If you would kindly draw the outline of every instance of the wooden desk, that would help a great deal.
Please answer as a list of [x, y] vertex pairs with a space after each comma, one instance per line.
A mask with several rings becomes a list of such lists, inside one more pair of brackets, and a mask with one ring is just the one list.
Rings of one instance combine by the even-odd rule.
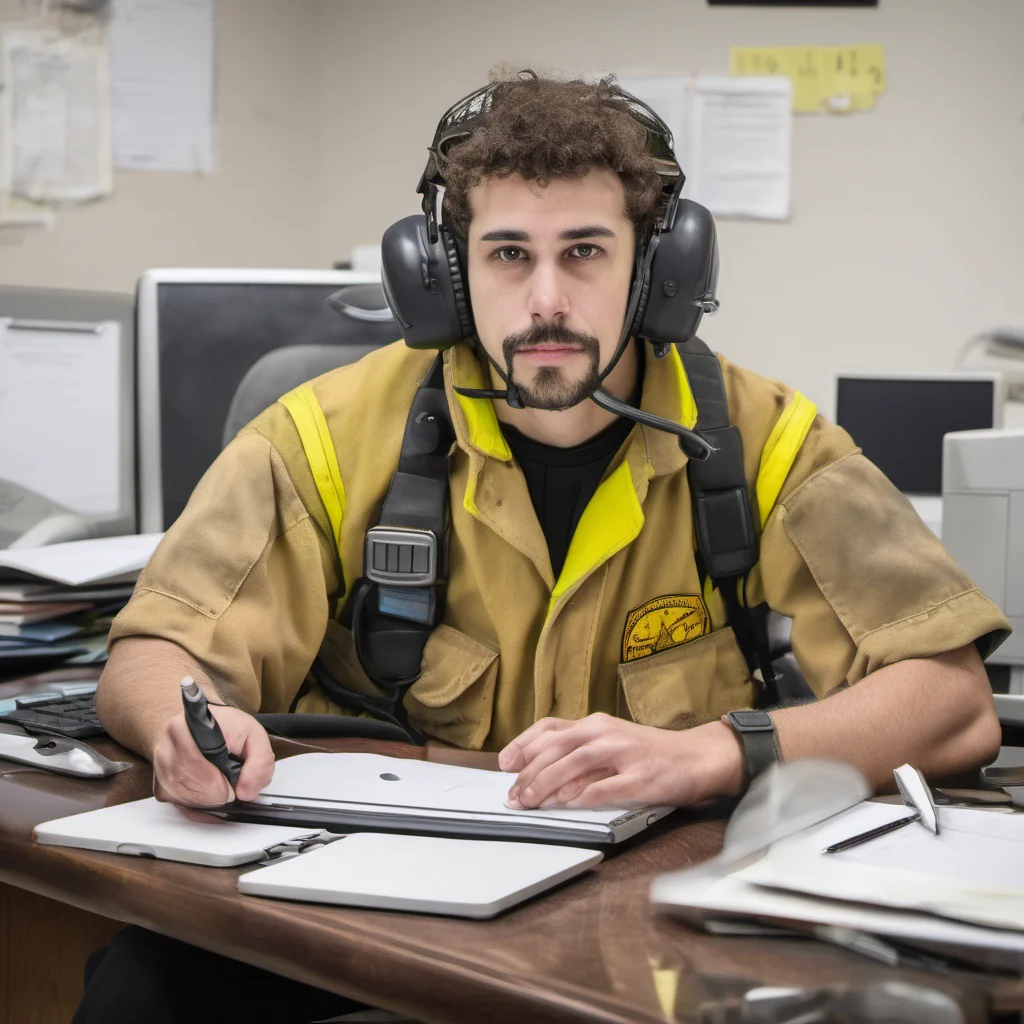
[[[969, 1021], [986, 1019], [987, 996], [966, 976], [940, 976], [891, 969], [835, 948], [807, 940], [708, 937], [652, 913], [646, 891], [654, 874], [705, 859], [719, 848], [725, 823], [682, 813], [676, 826], [604, 861], [593, 873], [487, 923], [264, 900], [240, 895], [234, 887], [241, 869], [214, 869], [32, 844], [31, 828], [40, 821], [147, 795], [151, 785], [149, 766], [135, 758], [134, 769], [102, 782], [63, 779], [14, 765], [0, 769], [0, 881], [17, 888], [7, 888], [7, 1003], [5, 1019], [20, 1024], [67, 1020], [77, 994], [72, 988], [62, 1000], [12, 968], [24, 946], [21, 963], [74, 944], [68, 936], [77, 928], [99, 944], [116, 926], [106, 919], [135, 923], [315, 985], [432, 1022], [594, 1022], [622, 1024], [695, 1019], [697, 1009], [734, 1006], [747, 990], [762, 985], [814, 988], [902, 980], [941, 990], [957, 1000]], [[369, 749], [422, 757], [416, 749], [378, 743], [333, 741], [331, 749]], [[430, 754], [438, 759], [488, 763], [487, 756], [445, 751]], [[133, 759], [108, 740], [95, 745], [110, 757]], [[278, 755], [307, 748], [283, 742]]]

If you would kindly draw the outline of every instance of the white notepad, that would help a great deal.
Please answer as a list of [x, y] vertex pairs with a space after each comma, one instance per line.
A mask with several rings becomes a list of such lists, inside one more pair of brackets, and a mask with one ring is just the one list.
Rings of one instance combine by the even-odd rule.
[[538, 844], [366, 833], [355, 833], [318, 848], [240, 876], [238, 890], [245, 894], [371, 908], [397, 910], [483, 919], [493, 917], [500, 912], [584, 872], [602, 859], [601, 852]]
[[206, 815], [198, 821], [174, 805], [148, 798], [107, 807], [41, 823], [34, 830], [34, 838], [38, 843], [149, 857], [203, 865], [226, 867], [257, 861], [275, 847], [320, 835], [318, 830], [302, 827], [232, 822]]

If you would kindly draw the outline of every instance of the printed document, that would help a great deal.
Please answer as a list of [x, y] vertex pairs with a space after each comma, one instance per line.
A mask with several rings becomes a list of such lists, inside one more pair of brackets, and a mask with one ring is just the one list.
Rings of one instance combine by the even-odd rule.
[[783, 76], [743, 77], [696, 75], [692, 76], [622, 80], [621, 86], [648, 104], [671, 128], [675, 142], [675, 152], [687, 178], [682, 195], [707, 207], [714, 215], [784, 220], [790, 213], [791, 172], [792, 82]]
[[0, 579], [40, 579], [54, 581], [72, 587], [101, 582], [121, 582], [127, 579], [135, 579], [155, 550], [163, 534], [144, 534], [100, 538], [47, 545], [42, 547], [0, 551]]
[[114, 150], [119, 169], [213, 173], [216, 169], [216, 103], [215, 80], [216, 0], [115, 0], [110, 26], [111, 73], [114, 114]]
[[63, 35], [51, 30], [10, 30], [0, 35], [0, 79], [5, 84], [0, 94], [0, 191], [18, 194], [34, 202], [68, 202], [94, 199], [112, 192], [112, 172], [109, 61], [106, 44], [101, 34]]

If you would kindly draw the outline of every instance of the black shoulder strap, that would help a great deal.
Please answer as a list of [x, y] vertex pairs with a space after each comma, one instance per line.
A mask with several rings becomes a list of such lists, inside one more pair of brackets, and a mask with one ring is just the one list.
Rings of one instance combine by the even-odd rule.
[[382, 507], [379, 524], [368, 531], [364, 551], [363, 577], [356, 582], [342, 617], [352, 630], [355, 652], [364, 671], [381, 692], [379, 697], [353, 691], [331, 677], [320, 663], [313, 663], [312, 676], [330, 698], [343, 705], [365, 711], [406, 731], [417, 742], [423, 741], [409, 726], [402, 701], [407, 690], [419, 678], [424, 647], [431, 633], [443, 616], [449, 527], [449, 453], [455, 437], [444, 387], [442, 358], [439, 354], [414, 398], [407, 420], [397, 468]]
[[717, 451], [705, 461], [690, 461], [687, 467], [694, 505], [694, 520], [698, 548], [706, 571], [717, 585], [723, 580], [743, 577], [752, 570], [758, 559], [758, 540], [754, 525], [753, 510], [744, 470], [742, 438], [737, 427], [731, 424], [721, 367], [716, 356], [699, 338], [694, 338], [679, 350], [698, 412], [695, 430]]
[[698, 411], [695, 431], [717, 450], [706, 461], [689, 461], [687, 468], [693, 504], [693, 517], [699, 564], [723, 595], [728, 618], [752, 676], [759, 669], [763, 685], [760, 704], [777, 704], [777, 685], [769, 651], [766, 608], [750, 609], [739, 595], [746, 577], [758, 562], [759, 548], [753, 506], [744, 468], [742, 437], [737, 427], [731, 424], [723, 376], [718, 359], [703, 341], [696, 337], [678, 348]]

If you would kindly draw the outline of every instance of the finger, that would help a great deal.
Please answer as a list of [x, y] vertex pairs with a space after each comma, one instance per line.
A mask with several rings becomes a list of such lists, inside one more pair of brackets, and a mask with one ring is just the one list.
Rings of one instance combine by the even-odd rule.
[[557, 742], [562, 743], [565, 752], [601, 736], [622, 726], [622, 721], [601, 713], [596, 713], [577, 720], [557, 720], [561, 727], [557, 730], [547, 730], [523, 744], [522, 751], [527, 764], [535, 756], [538, 750], [546, 748], [550, 743]]
[[[564, 786], [576, 779], [601, 769], [610, 769], [615, 772], [614, 752], [607, 740], [603, 742], [599, 740], [587, 743], [568, 752], [563, 756], [552, 760], [538, 771], [530, 781], [519, 784], [518, 800], [522, 807], [539, 807]], [[535, 761], [529, 767], [534, 768]]]
[[601, 715], [594, 715], [569, 723], [565, 728], [539, 735], [522, 750], [523, 762], [514, 790], [520, 791], [531, 784], [538, 773], [558, 758], [566, 755], [571, 751], [606, 736], [613, 728], [614, 719]]
[[522, 752], [525, 746], [531, 743], [534, 739], [551, 731], [557, 731], [570, 727], [574, 722], [566, 720], [548, 717], [540, 720], [529, 727], [499, 752], [499, 766], [501, 770], [510, 772], [519, 771], [525, 765], [526, 761], [523, 757]]
[[235, 783], [235, 794], [237, 799], [246, 801], [255, 799], [271, 780], [274, 772], [275, 758], [267, 733], [256, 721], [247, 733], [238, 754], [243, 761], [243, 766]]
[[[522, 795], [525, 790], [531, 787], [538, 774], [562, 758], [578, 746], [575, 730], [561, 730], [556, 732], [552, 731], [535, 739], [523, 756], [525, 762], [518, 774], [516, 780], [510, 788], [506, 802], [507, 806], [516, 809], [523, 807]], [[536, 806], [532, 803], [528, 806]]]
[[614, 769], [608, 768], [600, 768], [578, 777], [561, 787], [558, 791], [541, 804], [541, 808], [576, 805], [574, 802], [586, 788], [596, 782], [606, 778], [613, 777], [616, 773]]
[[167, 800], [184, 805], [201, 807], [221, 805], [231, 801], [234, 797], [231, 785], [222, 773], [201, 755], [191, 738], [182, 719], [180, 731], [173, 724], [168, 730], [165, 740], [154, 753], [154, 773]]
[[214, 769], [212, 778], [191, 776], [183, 772], [167, 772], [159, 780], [159, 789], [156, 793], [158, 799], [186, 807], [209, 808], [222, 806], [233, 800], [233, 791], [226, 778]]
[[[212, 815], [198, 809], [179, 804], [175, 804], [182, 815], [188, 820], [206, 824], [211, 823], [226, 824], [225, 820], [218, 816]], [[174, 803], [168, 796], [167, 792], [158, 780], [154, 780], [154, 798], [160, 802]]]
[[530, 761], [518, 775], [516, 780], [510, 788], [505, 803], [511, 809], [521, 809], [528, 806], [536, 806], [537, 803], [524, 800], [523, 795], [525, 791], [531, 787], [536, 775], [563, 757], [562, 744], [548, 743], [547, 748], [538, 750]]
[[589, 784], [571, 803], [572, 808], [589, 809], [601, 807], [621, 807], [625, 809], [633, 809], [645, 806], [653, 801], [643, 791], [643, 780], [635, 775], [625, 774], [618, 774]]

